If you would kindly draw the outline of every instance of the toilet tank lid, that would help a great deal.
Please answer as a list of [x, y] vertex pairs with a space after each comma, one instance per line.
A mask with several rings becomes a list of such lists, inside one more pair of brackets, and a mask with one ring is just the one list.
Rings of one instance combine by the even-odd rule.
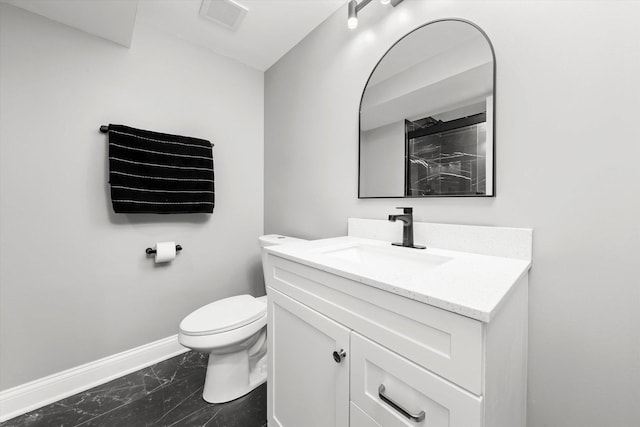
[[260, 236], [259, 238], [260, 246], [263, 247], [270, 246], [279, 245], [298, 242], [304, 242], [308, 240], [275, 234], [270, 234], [268, 235]]
[[184, 334], [191, 335], [205, 335], [224, 332], [239, 328], [258, 320], [266, 314], [266, 304], [263, 300], [257, 299], [250, 295], [239, 295], [219, 300], [204, 306], [196, 310], [184, 318], [180, 324], [180, 329]]

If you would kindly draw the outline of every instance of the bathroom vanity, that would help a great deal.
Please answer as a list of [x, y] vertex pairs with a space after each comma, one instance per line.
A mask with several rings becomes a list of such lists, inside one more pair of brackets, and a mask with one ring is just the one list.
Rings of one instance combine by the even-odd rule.
[[348, 236], [268, 248], [267, 270], [269, 371], [268, 384], [268, 418], [270, 427], [385, 426], [517, 427], [526, 425], [527, 329], [527, 277], [531, 262], [531, 230], [416, 223], [416, 242], [427, 246], [426, 251], [390, 246], [401, 234], [400, 226], [386, 221], [350, 219]]

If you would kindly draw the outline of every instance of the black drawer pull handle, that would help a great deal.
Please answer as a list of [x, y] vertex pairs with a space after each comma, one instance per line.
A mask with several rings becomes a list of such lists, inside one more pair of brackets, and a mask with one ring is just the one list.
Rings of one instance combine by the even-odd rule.
[[385, 387], [382, 383], [378, 388], [378, 392], [379, 398], [401, 414], [408, 419], [415, 422], [420, 422], [424, 420], [425, 416], [425, 411], [422, 411], [416, 415], [412, 414], [408, 411], [396, 403], [391, 400], [391, 399], [384, 395]]

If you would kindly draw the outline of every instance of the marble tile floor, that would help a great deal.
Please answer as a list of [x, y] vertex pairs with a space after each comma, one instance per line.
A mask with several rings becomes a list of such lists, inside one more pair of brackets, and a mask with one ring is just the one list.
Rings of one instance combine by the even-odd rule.
[[96, 427], [124, 426], [130, 427], [266, 427], [266, 384], [259, 387], [247, 395], [231, 402], [223, 404], [209, 404], [202, 399], [202, 394], [208, 355], [192, 351], [114, 380], [102, 385], [1, 423], [0, 427]]

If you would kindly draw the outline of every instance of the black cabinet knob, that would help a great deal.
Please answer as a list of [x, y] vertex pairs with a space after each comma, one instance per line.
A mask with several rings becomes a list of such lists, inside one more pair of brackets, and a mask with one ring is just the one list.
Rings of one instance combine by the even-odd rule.
[[342, 360], [342, 359], [346, 357], [346, 353], [343, 348], [339, 351], [334, 351], [333, 354], [333, 358], [336, 363], [340, 363]]

